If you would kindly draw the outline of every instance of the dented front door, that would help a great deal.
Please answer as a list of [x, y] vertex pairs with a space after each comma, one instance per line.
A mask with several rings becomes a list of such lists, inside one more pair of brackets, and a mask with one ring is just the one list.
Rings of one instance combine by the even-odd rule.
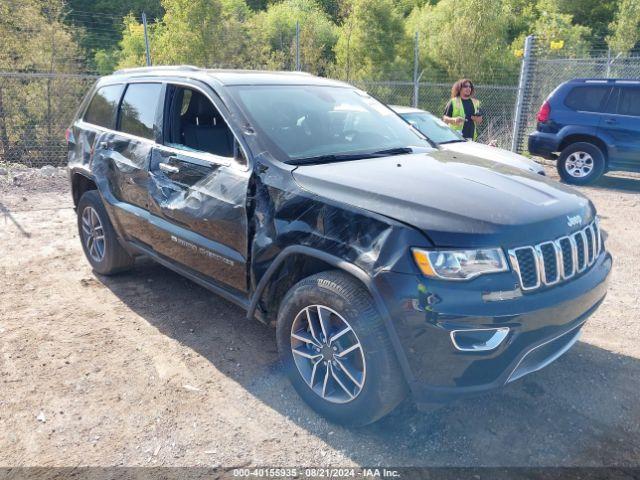
[[166, 147], [153, 148], [150, 166], [149, 201], [150, 221], [153, 232], [153, 246], [155, 251], [235, 290], [246, 292], [247, 227], [246, 204], [247, 186], [250, 173], [223, 160], [216, 162], [215, 157], [195, 154]]

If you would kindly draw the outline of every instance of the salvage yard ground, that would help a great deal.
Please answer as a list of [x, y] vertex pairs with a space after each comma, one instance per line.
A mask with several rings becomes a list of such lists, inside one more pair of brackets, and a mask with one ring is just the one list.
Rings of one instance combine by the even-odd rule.
[[0, 179], [0, 466], [152, 465], [175, 466], [356, 466], [360, 465], [423, 466], [640, 466], [640, 175], [606, 176], [597, 186], [579, 189], [591, 198], [601, 214], [603, 227], [609, 234], [607, 245], [615, 260], [607, 299], [585, 327], [580, 342], [554, 364], [495, 393], [459, 401], [432, 413], [419, 413], [409, 401], [376, 425], [349, 430], [329, 423], [311, 411], [296, 394], [278, 367], [274, 331], [256, 322], [249, 322], [237, 307], [164, 268], [142, 260], [131, 273], [105, 278], [93, 273], [82, 253], [64, 170], [45, 170], [10, 171]]

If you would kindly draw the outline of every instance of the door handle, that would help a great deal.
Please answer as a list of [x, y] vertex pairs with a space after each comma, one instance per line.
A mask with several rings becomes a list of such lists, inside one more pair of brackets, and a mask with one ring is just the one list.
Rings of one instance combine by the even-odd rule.
[[179, 168], [170, 164], [161, 162], [159, 165], [160, 170], [166, 173], [177, 173], [179, 172]]
[[617, 122], [618, 121], [614, 118], [610, 118], [605, 120], [605, 123], [610, 124], [616, 124]]

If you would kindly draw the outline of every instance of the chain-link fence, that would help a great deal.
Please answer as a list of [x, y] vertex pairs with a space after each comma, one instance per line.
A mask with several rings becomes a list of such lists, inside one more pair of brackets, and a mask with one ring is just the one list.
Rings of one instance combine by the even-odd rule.
[[95, 80], [95, 76], [55, 73], [49, 74], [0, 72], [0, 160], [12, 163], [21, 163], [29, 166], [60, 165], [66, 163], [66, 153], [65, 130], [69, 125], [78, 106], [86, 92]]
[[[479, 127], [479, 142], [495, 144], [503, 148], [510, 148], [513, 131], [514, 109], [517, 91], [517, 85], [506, 85], [476, 84], [476, 95], [480, 100], [485, 122]], [[416, 85], [412, 82], [389, 81], [380, 82], [357, 81], [353, 83], [385, 103], [390, 105], [413, 106]], [[417, 107], [430, 112], [439, 117], [443, 115], [447, 103], [451, 94], [452, 83], [432, 82], [421, 82], [417, 84]]]
[[[84, 95], [100, 73], [107, 73], [123, 63], [123, 58], [135, 65], [145, 65], [147, 51], [140, 16], [99, 15], [87, 22], [87, 14], [80, 12], [47, 12], [43, 22], [15, 29], [8, 38], [13, 42], [0, 49], [0, 162], [22, 163], [29, 166], [62, 165], [66, 162], [65, 131]], [[518, 151], [525, 150], [527, 133], [535, 128], [535, 114], [546, 96], [561, 82], [576, 77], [640, 77], [640, 57], [614, 55], [606, 51], [595, 52], [593, 57], [577, 58], [545, 58], [532, 39], [532, 47], [525, 56], [520, 81], [510, 72], [499, 72], [476, 84], [476, 94], [482, 105], [484, 121], [479, 128], [479, 141]], [[201, 49], [210, 53], [194, 62], [200, 66], [275, 70], [308, 70], [325, 76], [340, 77], [345, 74], [325, 62], [329, 57], [322, 44], [314, 43], [323, 31], [318, 25], [294, 21], [262, 38], [260, 33], [247, 34], [247, 26], [238, 24], [236, 30], [227, 25], [216, 24], [222, 31], [210, 32], [215, 45]], [[417, 53], [403, 63], [410, 68], [388, 74], [390, 81], [353, 80], [349, 81], [389, 105], [416, 106], [440, 117], [450, 96], [451, 85], [456, 79], [437, 72], [423, 71], [428, 81], [419, 81], [417, 73], [422, 67], [416, 63]], [[166, 48], [155, 24], [149, 24], [149, 50], [152, 61]], [[115, 37], [113, 25], [124, 25], [125, 31]], [[179, 48], [175, 41], [168, 46]], [[213, 48], [219, 44], [226, 47]]]
[[[66, 161], [65, 129], [70, 125], [74, 114], [83, 97], [97, 77], [93, 75], [47, 74], [0, 72], [0, 161], [23, 164], [28, 166], [63, 165]], [[477, 90], [485, 116], [485, 121], [480, 129], [479, 142], [495, 142], [503, 148], [509, 148], [512, 134], [514, 106], [517, 88], [513, 86], [489, 85], [478, 85]], [[385, 103], [392, 105], [411, 106], [414, 98], [414, 83], [401, 81], [373, 82], [362, 81], [353, 83]], [[451, 84], [420, 82], [418, 86], [418, 107], [441, 117], [450, 95]]]

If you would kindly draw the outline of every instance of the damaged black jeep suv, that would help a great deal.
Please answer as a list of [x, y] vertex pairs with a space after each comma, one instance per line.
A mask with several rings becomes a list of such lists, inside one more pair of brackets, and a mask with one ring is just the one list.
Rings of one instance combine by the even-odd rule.
[[417, 403], [437, 403], [507, 384], [552, 362], [576, 342], [584, 322], [603, 300], [612, 263], [592, 202], [575, 191], [545, 177], [494, 162], [439, 149], [387, 107], [349, 84], [297, 73], [217, 71], [186, 67], [156, 67], [120, 71], [100, 79], [88, 94], [67, 134], [71, 182], [83, 250], [96, 273], [107, 275], [128, 269], [139, 254], [147, 256], [246, 309], [248, 316], [275, 326], [279, 354], [296, 391], [318, 412], [342, 424], [365, 424], [383, 417], [411, 392]]

